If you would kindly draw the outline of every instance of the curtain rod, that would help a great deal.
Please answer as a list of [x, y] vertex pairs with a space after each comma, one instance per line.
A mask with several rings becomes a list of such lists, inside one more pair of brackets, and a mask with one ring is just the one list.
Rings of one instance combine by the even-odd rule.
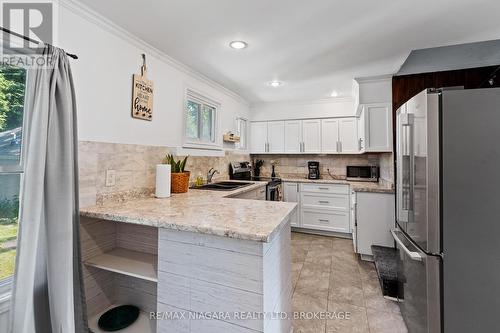
[[[15, 36], [23, 39], [27, 41], [32, 42], [38, 44], [40, 44], [40, 41], [35, 40], [28, 37], [12, 31], [3, 27], [0, 26], [0, 30], [4, 32]], [[74, 59], [78, 59], [78, 56], [74, 54], [71, 54], [66, 52], [66, 55]]]

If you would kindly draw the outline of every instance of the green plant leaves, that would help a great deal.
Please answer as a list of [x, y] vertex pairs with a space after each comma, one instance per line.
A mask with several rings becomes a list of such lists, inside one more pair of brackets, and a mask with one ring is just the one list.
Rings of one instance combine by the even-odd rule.
[[174, 173], [181, 173], [185, 171], [185, 167], [189, 156], [186, 156], [183, 160], [175, 161], [174, 156], [171, 154], [167, 154], [165, 158], [165, 163], [171, 165], [171, 172]]

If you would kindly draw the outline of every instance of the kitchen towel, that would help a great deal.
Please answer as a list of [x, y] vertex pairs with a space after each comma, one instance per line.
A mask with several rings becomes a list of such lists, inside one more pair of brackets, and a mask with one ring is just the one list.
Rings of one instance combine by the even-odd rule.
[[156, 189], [155, 196], [158, 198], [167, 198], [171, 196], [171, 164], [158, 164], [156, 167]]

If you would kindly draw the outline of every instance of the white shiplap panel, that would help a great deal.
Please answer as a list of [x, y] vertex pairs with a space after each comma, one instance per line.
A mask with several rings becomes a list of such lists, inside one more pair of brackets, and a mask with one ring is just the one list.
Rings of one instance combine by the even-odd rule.
[[[159, 281], [160, 289], [157, 301], [183, 309], [199, 313], [217, 312], [218, 313], [241, 313], [246, 312], [259, 313], [263, 312], [262, 295], [217, 284], [193, 279], [188, 277], [184, 277], [164, 272], [160, 272]], [[236, 318], [232, 317], [225, 320], [234, 324], [259, 331], [263, 331], [263, 324], [261, 320], [245, 319]]]
[[117, 223], [117, 247], [125, 248], [131, 250], [152, 254], [156, 255], [158, 251], [158, 228], [154, 227], [139, 225], [124, 223]]
[[[220, 320], [214, 319], [198, 319], [188, 320], [184, 319], [172, 320], [162, 320], [158, 320], [157, 333], [255, 333], [260, 332]], [[182, 310], [178, 308], [168, 305], [162, 303], [158, 303], [158, 311], [165, 313], [184, 313], [187, 319], [189, 317], [189, 311]]]
[[[258, 293], [262, 293], [262, 257], [235, 252], [182, 243], [167, 241], [160, 238], [159, 251], [159, 271], [162, 271], [215, 283]], [[160, 230], [161, 235], [164, 230]]]
[[233, 238], [223, 237], [190, 232], [183, 232], [164, 229], [160, 229], [159, 235], [160, 241], [163, 240], [196, 245], [204, 247], [224, 250], [260, 256], [262, 256], [262, 243], [252, 241], [235, 239]]

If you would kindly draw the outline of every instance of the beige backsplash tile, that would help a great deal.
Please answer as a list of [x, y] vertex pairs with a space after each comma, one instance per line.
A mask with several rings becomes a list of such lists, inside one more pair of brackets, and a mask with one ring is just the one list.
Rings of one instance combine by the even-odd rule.
[[[170, 149], [165, 147], [142, 145], [106, 143], [102, 142], [79, 141], [79, 169], [80, 203], [81, 207], [93, 205], [110, 200], [122, 201], [137, 196], [151, 195], [154, 191], [155, 181], [156, 165], [163, 162], [165, 155], [169, 153]], [[226, 151], [223, 157], [203, 157], [189, 156], [186, 170], [191, 171], [191, 182], [199, 175], [206, 178], [207, 170], [213, 167], [221, 173], [214, 176], [214, 179], [229, 179], [229, 161], [246, 161], [250, 159], [249, 155], [234, 151]], [[116, 170], [116, 181], [114, 186], [105, 186], [106, 170]], [[176, 156], [177, 159], [185, 156]]]
[[264, 160], [264, 164], [261, 170], [262, 176], [269, 176], [271, 173], [271, 161], [277, 161], [276, 169], [276, 173], [284, 177], [306, 177], [307, 173], [307, 161], [320, 161], [320, 172], [323, 178], [329, 178], [328, 171], [336, 177], [345, 178], [346, 174], [346, 166], [351, 165], [376, 165], [380, 166], [380, 177], [383, 182], [394, 183], [394, 174], [392, 160], [392, 153], [366, 153], [368, 154], [344, 155], [311, 155], [303, 156], [276, 154], [277, 155], [252, 155], [252, 162], [259, 159]]
[[[79, 141], [79, 162], [80, 206], [84, 207], [111, 200], [126, 200], [135, 196], [149, 195], [154, 193], [156, 165], [163, 162], [164, 157], [171, 150], [167, 147], [83, 141]], [[381, 170], [381, 180], [390, 183], [394, 183], [394, 173], [391, 153], [351, 155], [315, 155], [301, 156], [280, 154], [276, 155], [250, 155], [236, 151], [226, 151], [224, 156], [218, 157], [203, 157], [189, 156], [186, 169], [191, 171], [191, 182], [199, 175], [206, 179], [207, 170], [213, 167], [221, 173], [214, 176], [214, 180], [223, 180], [229, 178], [229, 162], [234, 161], [245, 161], [263, 159], [265, 163], [262, 169], [262, 175], [267, 176], [271, 174], [270, 160], [277, 161], [276, 171], [278, 175], [289, 177], [305, 177], [307, 173], [307, 162], [311, 160], [319, 161], [322, 176], [328, 179], [327, 168], [333, 175], [343, 178], [345, 174], [347, 165], [379, 165]], [[109, 187], [105, 186], [106, 169], [116, 170], [116, 185]], [[176, 158], [183, 158], [183, 156], [176, 156]]]

